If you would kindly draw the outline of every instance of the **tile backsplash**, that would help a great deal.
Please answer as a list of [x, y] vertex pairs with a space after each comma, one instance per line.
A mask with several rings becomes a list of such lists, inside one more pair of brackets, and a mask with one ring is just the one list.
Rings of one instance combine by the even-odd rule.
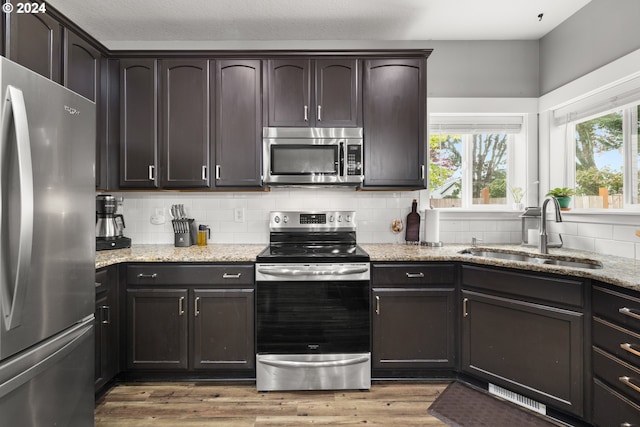
[[[172, 204], [183, 204], [188, 217], [193, 218], [197, 224], [206, 224], [211, 228], [211, 243], [247, 243], [266, 244], [269, 238], [268, 217], [270, 211], [301, 210], [352, 210], [357, 212], [358, 230], [357, 237], [359, 243], [404, 243], [404, 232], [392, 233], [392, 223], [395, 218], [405, 220], [410, 211], [412, 199], [418, 199], [422, 222], [421, 227], [421, 237], [425, 226], [423, 209], [428, 205], [428, 191], [368, 192], [346, 189], [307, 189], [273, 188], [267, 192], [189, 193], [141, 192], [111, 193], [124, 197], [122, 211], [126, 222], [125, 235], [132, 238], [133, 244], [173, 243], [173, 234], [169, 209]], [[583, 220], [574, 223], [569, 217], [560, 225], [550, 221], [550, 232], [562, 233], [565, 248], [578, 249], [640, 260], [640, 238], [634, 234], [640, 227], [633, 224], [639, 217], [629, 217], [625, 223], [600, 221], [591, 222]], [[488, 212], [476, 211], [471, 212], [442, 210], [440, 216], [440, 240], [445, 243], [470, 244], [473, 237], [480, 239], [483, 244], [521, 242], [521, 222], [519, 212], [511, 211]], [[152, 224], [151, 217], [160, 223], [164, 216], [164, 224]]]

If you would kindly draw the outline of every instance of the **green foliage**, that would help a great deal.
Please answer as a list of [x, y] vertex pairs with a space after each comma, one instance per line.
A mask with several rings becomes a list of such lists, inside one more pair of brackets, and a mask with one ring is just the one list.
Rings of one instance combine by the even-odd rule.
[[622, 120], [622, 116], [621, 112], [615, 112], [580, 123], [576, 124], [576, 170], [585, 170], [596, 167], [595, 158], [595, 154], [608, 151], [617, 150], [623, 145]]
[[575, 195], [576, 193], [574, 189], [563, 187], [556, 187], [556, 188], [549, 190], [546, 194], [546, 196], [552, 196], [557, 198], [560, 197], [569, 197]]
[[579, 193], [586, 195], [599, 195], [599, 188], [607, 188], [609, 194], [622, 194], [623, 186], [623, 172], [612, 170], [608, 167], [597, 169], [596, 167], [592, 167], [585, 170], [578, 170], [576, 173], [576, 181]]
[[502, 178], [498, 178], [493, 180], [488, 186], [491, 198], [502, 198], [506, 197], [506, 190], [507, 186], [506, 183], [506, 179]]

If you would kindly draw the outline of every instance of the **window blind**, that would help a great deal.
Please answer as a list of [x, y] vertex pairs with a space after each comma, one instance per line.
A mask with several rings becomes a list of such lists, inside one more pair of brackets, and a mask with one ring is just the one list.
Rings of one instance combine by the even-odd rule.
[[559, 126], [572, 122], [580, 121], [594, 115], [626, 106], [635, 102], [640, 102], [640, 76], [585, 97], [560, 108], [553, 110], [553, 119], [554, 125]]
[[521, 132], [524, 120], [522, 116], [472, 116], [468, 115], [460, 116], [431, 114], [429, 121], [429, 130], [433, 133], [467, 134], [474, 133], [493, 133], [516, 134]]

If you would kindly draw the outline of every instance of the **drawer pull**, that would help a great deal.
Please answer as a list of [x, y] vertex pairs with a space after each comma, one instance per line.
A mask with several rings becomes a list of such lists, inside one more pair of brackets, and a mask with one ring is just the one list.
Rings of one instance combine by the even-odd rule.
[[640, 386], [637, 385], [632, 382], [632, 378], [631, 378], [627, 376], [622, 376], [618, 378], [620, 382], [637, 392], [640, 393]]
[[635, 313], [632, 309], [625, 307], [619, 309], [619, 313], [630, 317], [637, 320], [640, 320], [640, 314]]
[[425, 278], [424, 273], [420, 272], [421, 273], [411, 273], [407, 272], [406, 275], [407, 278]]
[[464, 298], [463, 301], [463, 317], [467, 317], [468, 315], [468, 298]]
[[194, 308], [194, 316], [197, 317], [200, 313], [199, 302], [200, 304], [200, 297], [196, 297], [195, 299]]
[[376, 315], [379, 315], [380, 313], [380, 298], [379, 296], [375, 296], [376, 302], [376, 310], [375, 308]]
[[640, 351], [634, 349], [631, 343], [621, 343], [620, 346], [620, 348], [636, 356], [640, 357]]
[[110, 308], [108, 305], [104, 305], [100, 307], [101, 309], [101, 324], [107, 325], [110, 324]]
[[620, 427], [633, 427], [633, 425], [629, 423], [625, 422], [621, 424]]
[[138, 280], [139, 279], [156, 279], [157, 277], [157, 273], [149, 274], [145, 274], [141, 273], [137, 275]]
[[223, 275], [223, 279], [238, 279], [241, 277], [242, 273], [238, 273], [234, 274], [224, 273]]

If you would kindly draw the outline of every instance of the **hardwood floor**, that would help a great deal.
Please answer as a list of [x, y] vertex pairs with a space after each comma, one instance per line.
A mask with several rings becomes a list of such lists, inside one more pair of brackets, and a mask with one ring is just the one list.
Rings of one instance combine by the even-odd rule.
[[387, 427], [392, 426], [444, 426], [448, 425], [427, 414], [428, 407], [446, 387], [447, 383], [374, 383], [370, 391], [256, 392], [254, 383], [199, 383], [177, 382], [173, 383], [136, 383], [118, 384], [96, 402], [95, 417], [95, 427], [171, 426], [200, 427], [248, 427], [351, 426]]

